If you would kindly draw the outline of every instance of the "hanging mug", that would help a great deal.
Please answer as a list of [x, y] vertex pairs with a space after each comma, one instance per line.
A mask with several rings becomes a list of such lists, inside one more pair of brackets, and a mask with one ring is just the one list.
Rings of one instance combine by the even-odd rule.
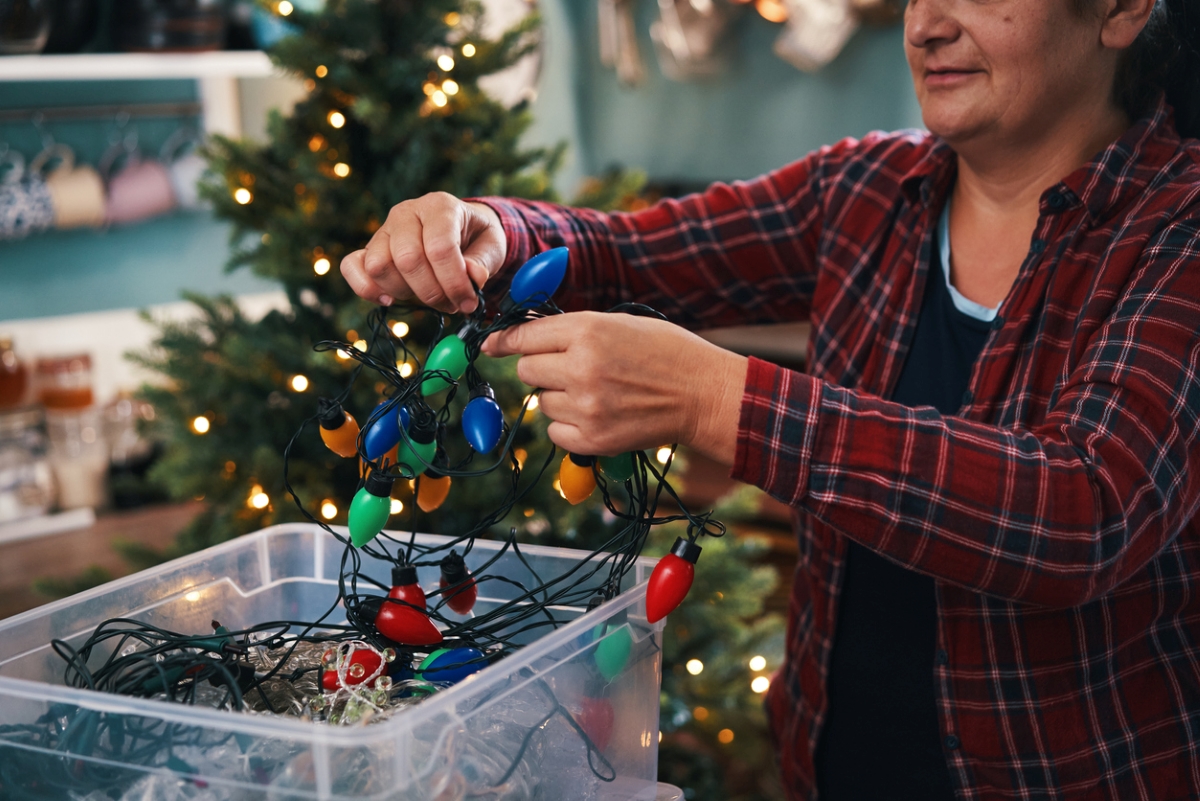
[[53, 225], [53, 208], [50, 196], [45, 184], [39, 177], [34, 176], [24, 179], [24, 159], [18, 152], [10, 151], [5, 144], [0, 151], [0, 240], [21, 239], [31, 233], [48, 229]]
[[104, 224], [106, 206], [104, 186], [99, 173], [89, 165], [75, 165], [75, 154], [68, 145], [51, 143], [41, 151], [31, 164], [31, 172], [40, 177], [47, 165], [57, 158], [57, 162], [44, 179], [52, 201], [54, 213], [54, 227], [63, 230], [82, 227], [98, 227]]
[[207, 162], [198, 152], [199, 141], [195, 131], [185, 128], [179, 128], [164, 144], [160, 151], [160, 160], [167, 168], [172, 188], [177, 205], [184, 209], [196, 209], [203, 208], [207, 205], [199, 196], [198, 185], [202, 176], [207, 169]]
[[[108, 197], [106, 219], [108, 223], [120, 224], [140, 221], [169, 212], [175, 207], [175, 199], [167, 169], [159, 161], [142, 157], [137, 147], [137, 135], [132, 133], [110, 147], [101, 160], [101, 174], [108, 178]], [[114, 175], [113, 168], [122, 157], [125, 162]]]

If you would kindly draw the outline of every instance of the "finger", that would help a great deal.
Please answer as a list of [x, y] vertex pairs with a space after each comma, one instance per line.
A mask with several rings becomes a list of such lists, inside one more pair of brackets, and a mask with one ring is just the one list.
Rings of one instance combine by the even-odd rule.
[[506, 239], [503, 228], [495, 211], [483, 204], [475, 203], [466, 203], [467, 215], [465, 246], [463, 251], [468, 273], [477, 287], [482, 288], [486, 282], [503, 264], [506, 254]]
[[390, 234], [385, 230], [379, 229], [363, 250], [362, 266], [365, 276], [384, 293], [393, 298], [406, 298], [411, 295], [411, 291], [396, 269], [390, 254], [389, 242]]
[[403, 238], [396, 236], [390, 237], [390, 255], [400, 274], [418, 300], [426, 305], [441, 311], [450, 312], [454, 311], [453, 306], [448, 300], [439, 283], [425, 254], [423, 227], [421, 219], [414, 215], [406, 215], [400, 222], [406, 228]]
[[342, 259], [339, 268], [346, 282], [357, 295], [365, 299], [385, 305], [390, 305], [392, 298], [368, 276], [363, 266], [364, 250], [359, 250], [351, 253]]
[[426, 216], [422, 222], [422, 237], [425, 255], [442, 292], [455, 309], [467, 312], [473, 311], [477, 305], [475, 289], [470, 280], [461, 247], [464, 234], [461, 209], [451, 213], [439, 213]]
[[539, 395], [539, 404], [538, 409], [552, 421], [575, 424], [577, 421], [571, 416], [571, 400], [565, 391], [557, 390], [543, 390]]
[[482, 350], [489, 355], [495, 357], [503, 357], [508, 355], [560, 352], [565, 351], [569, 346], [575, 321], [572, 315], [567, 314], [537, 319], [493, 334], [485, 341]]
[[547, 429], [548, 436], [557, 446], [569, 452], [579, 454], [588, 454], [590, 446], [578, 428], [568, 423], [560, 422], [551, 422]]
[[551, 390], [565, 390], [568, 381], [569, 357], [561, 353], [527, 355], [520, 358], [517, 365], [517, 376], [523, 382], [532, 387]]

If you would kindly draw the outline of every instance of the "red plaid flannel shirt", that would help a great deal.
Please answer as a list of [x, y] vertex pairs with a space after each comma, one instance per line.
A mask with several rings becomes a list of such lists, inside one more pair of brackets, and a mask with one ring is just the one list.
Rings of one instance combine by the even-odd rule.
[[928, 272], [936, 219], [955, 177], [955, 159], [947, 145], [924, 133], [878, 134], [839, 143], [753, 181], [722, 185], [633, 214], [607, 214], [490, 198], [509, 236], [508, 264], [517, 264], [546, 247], [572, 248], [566, 308], [602, 308], [620, 301], [644, 301], [690, 328], [811, 319], [813, 327], [806, 375], [752, 359], [742, 401], [734, 478], [759, 486], [795, 510], [801, 552], [792, 591], [786, 661], [766, 700], [790, 798], [814, 798], [813, 753], [826, 711], [825, 687], [848, 537], [936, 581], [938, 613], [935, 685], [947, 764], [961, 799], [1200, 799], [1200, 424], [1200, 142], [1180, 139], [1164, 105], [1092, 161], [1043, 193], [1030, 249], [984, 347], [957, 416], [888, 402], [913, 333]]

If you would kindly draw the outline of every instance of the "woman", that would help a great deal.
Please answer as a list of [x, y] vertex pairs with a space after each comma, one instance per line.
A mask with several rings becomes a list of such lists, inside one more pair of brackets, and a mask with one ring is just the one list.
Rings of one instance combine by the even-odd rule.
[[384, 303], [410, 295], [444, 311], [474, 309], [472, 286], [548, 247], [572, 247], [565, 308], [582, 311], [632, 299], [651, 304], [686, 328], [812, 319], [807, 375], [720, 350], [678, 327], [661, 321], [580, 311], [529, 323], [488, 340], [491, 355], [521, 354], [519, 376], [542, 392], [552, 440], [575, 453], [611, 454], [677, 440], [731, 466], [733, 477], [760, 486], [795, 509], [801, 549], [791, 604], [787, 660], [767, 702], [790, 798], [1200, 798], [1200, 367], [1200, 141], [1200, 102], [1200, 25], [1190, 0], [909, 0], [905, 48], [929, 133], [880, 134], [844, 141], [751, 182], [722, 186], [636, 214], [602, 214], [497, 198], [471, 204], [438, 194], [399, 204], [365, 249], [346, 257], [341, 271], [360, 296]]

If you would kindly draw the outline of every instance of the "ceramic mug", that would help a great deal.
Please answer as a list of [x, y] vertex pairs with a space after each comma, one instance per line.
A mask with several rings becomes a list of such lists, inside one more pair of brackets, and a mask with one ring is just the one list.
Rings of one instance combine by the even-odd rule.
[[[156, 160], [143, 158], [136, 148], [136, 139], [127, 137], [124, 142], [115, 144], [102, 158], [101, 173], [109, 176], [106, 218], [107, 223], [123, 224], [140, 221], [169, 212], [175, 207], [175, 197], [168, 171], [162, 163]], [[114, 165], [123, 155], [125, 160], [123, 165], [115, 174], [111, 174]]]
[[49, 229], [53, 224], [54, 213], [50, 194], [44, 182], [36, 174], [24, 179], [24, 159], [14, 151], [9, 151], [6, 146], [0, 154], [0, 240], [20, 239], [34, 232]]
[[40, 176], [47, 164], [56, 158], [58, 162], [44, 178], [52, 200], [54, 211], [54, 225], [59, 229], [69, 229], [81, 227], [98, 227], [104, 224], [106, 203], [103, 183], [98, 172], [88, 165], [75, 166], [75, 155], [71, 148], [63, 144], [51, 144], [35, 157], [30, 170]]
[[207, 167], [207, 161], [196, 151], [199, 143], [194, 131], [182, 127], [166, 141], [160, 151], [160, 161], [167, 166], [171, 184], [177, 205], [184, 209], [198, 209], [208, 205], [199, 197], [198, 184]]

